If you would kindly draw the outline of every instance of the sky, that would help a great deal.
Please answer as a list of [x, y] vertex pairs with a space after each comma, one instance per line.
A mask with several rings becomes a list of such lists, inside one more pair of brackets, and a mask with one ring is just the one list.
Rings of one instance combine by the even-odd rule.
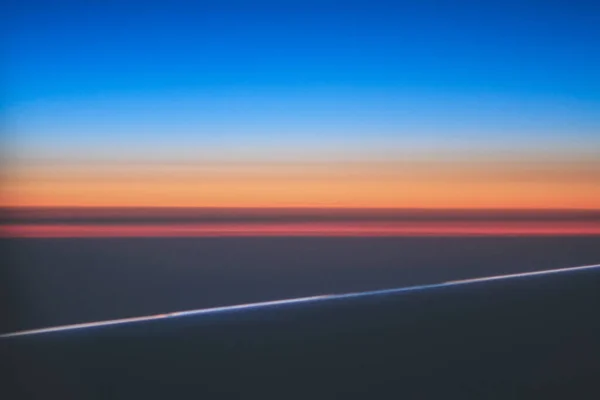
[[2, 102], [4, 128], [1, 206], [190, 207], [316, 207], [600, 209], [600, 3], [588, 1], [258, 1], [55, 1], [9, 1], [4, 6], [2, 75], [6, 82]]

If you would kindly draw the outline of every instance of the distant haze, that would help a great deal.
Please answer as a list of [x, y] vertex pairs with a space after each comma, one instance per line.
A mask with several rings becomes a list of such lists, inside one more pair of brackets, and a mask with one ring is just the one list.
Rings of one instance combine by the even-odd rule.
[[54, 208], [21, 208], [3, 208], [0, 223], [0, 237], [68, 238], [83, 237], [236, 237], [259, 236], [311, 236], [315, 237], [334, 236], [352, 236], [356, 237], [377, 236], [494, 236], [600, 235], [600, 211], [588, 210], [566, 210], [422, 209], [324, 208], [120, 208], [113, 207], [103, 208], [70, 207]]

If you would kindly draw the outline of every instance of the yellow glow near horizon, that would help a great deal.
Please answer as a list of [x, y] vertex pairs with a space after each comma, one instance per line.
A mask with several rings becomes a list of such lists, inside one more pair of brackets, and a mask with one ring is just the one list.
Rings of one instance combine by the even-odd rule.
[[527, 208], [538, 209], [559, 208], [592, 209], [600, 208], [600, 166], [593, 163], [521, 163], [441, 162], [435, 163], [401, 162], [395, 163], [327, 163], [305, 164], [300, 163], [175, 165], [171, 166], [151, 165], [104, 165], [38, 166], [14, 167], [4, 174], [0, 206], [89, 206], [110, 207], [129, 206], [160, 207], [362, 207], [423, 208]]

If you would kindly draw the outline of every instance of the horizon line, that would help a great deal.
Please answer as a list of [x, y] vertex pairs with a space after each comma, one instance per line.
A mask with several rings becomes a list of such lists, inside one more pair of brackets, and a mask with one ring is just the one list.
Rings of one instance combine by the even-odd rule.
[[190, 206], [190, 205], [181, 206], [173, 205], [132, 205], [128, 204], [118, 205], [84, 205], [70, 204], [58, 205], [54, 204], [46, 205], [25, 204], [21, 205], [15, 204], [8, 204], [4, 205], [0, 205], [0, 210], [5, 209], [63, 209], [67, 208], [72, 209], [176, 209], [187, 209], [194, 210], [198, 209], [249, 210], [277, 209], [288, 210], [366, 210], [431, 211], [535, 211], [543, 212], [554, 211], [585, 211], [600, 212], [600, 207], [538, 207], [491, 207], [463, 206], [445, 207], [431, 206], [427, 207], [385, 206], [359, 206], [337, 205], [284, 205], [262, 206], [229, 206], [207, 205]]

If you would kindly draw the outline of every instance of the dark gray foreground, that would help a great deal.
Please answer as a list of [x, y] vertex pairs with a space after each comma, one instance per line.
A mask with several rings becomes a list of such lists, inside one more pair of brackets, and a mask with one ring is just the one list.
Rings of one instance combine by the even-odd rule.
[[3, 306], [0, 312], [10, 312], [6, 316], [0, 314], [0, 333], [53, 326], [139, 316], [186, 310], [324, 294], [363, 291], [436, 283], [445, 281], [600, 263], [600, 236], [592, 237], [522, 237], [337, 238], [248, 238], [94, 239], [28, 239], [0, 241], [0, 295]]
[[10, 369], [2, 373], [1, 391], [13, 390], [18, 394], [0, 398], [123, 399], [142, 398], [214, 398], [228, 395], [234, 398], [260, 398], [266, 394], [281, 398], [342, 398], [353, 393], [363, 398], [549, 398], [597, 398], [596, 378], [600, 375], [600, 318], [599, 310], [600, 269], [541, 276], [469, 284], [390, 295], [315, 302], [201, 316], [186, 317], [0, 340], [3, 360]]

